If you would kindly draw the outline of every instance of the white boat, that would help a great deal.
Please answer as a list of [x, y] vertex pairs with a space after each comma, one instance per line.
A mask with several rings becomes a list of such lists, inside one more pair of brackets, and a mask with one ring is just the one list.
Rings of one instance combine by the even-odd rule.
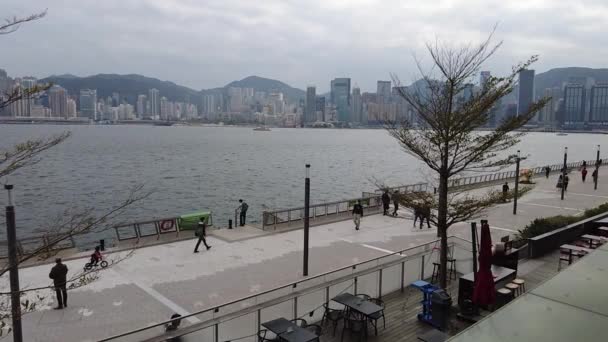
[[562, 132], [560, 132], [555, 135], [559, 136], [566, 136], [569, 134]]
[[253, 129], [255, 131], [271, 131], [271, 129], [265, 126], [260, 126]]

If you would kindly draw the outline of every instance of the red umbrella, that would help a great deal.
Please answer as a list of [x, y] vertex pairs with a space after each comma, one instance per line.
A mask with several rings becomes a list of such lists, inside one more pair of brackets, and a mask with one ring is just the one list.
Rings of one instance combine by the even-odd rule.
[[472, 301], [477, 305], [487, 305], [495, 303], [495, 291], [494, 278], [491, 269], [492, 252], [491, 247], [492, 245], [490, 232], [488, 223], [484, 223], [481, 227], [479, 258], [479, 269], [477, 274], [473, 292]]

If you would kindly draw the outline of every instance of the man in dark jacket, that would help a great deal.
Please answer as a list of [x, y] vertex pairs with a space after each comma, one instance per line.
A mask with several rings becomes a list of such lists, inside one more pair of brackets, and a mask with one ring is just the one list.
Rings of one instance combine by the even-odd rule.
[[67, 277], [68, 269], [66, 265], [62, 263], [61, 257], [56, 259], [56, 264], [51, 270], [49, 276], [53, 281], [56, 293], [58, 305], [55, 309], [62, 309], [67, 306], [67, 287], [66, 289], [67, 281]]
[[390, 197], [387, 190], [386, 189], [381, 198], [383, 205], [383, 215], [388, 215], [389, 208], [390, 204]]
[[354, 220], [356, 230], [359, 230], [360, 222], [363, 215], [363, 208], [359, 199], [356, 204], [353, 207], [352, 213], [353, 217], [353, 222]]
[[[240, 207], [239, 205], [240, 210], [240, 214], [239, 219], [240, 226], [244, 226], [245, 224], [246, 219], [246, 215], [248, 208], [248, 204], [241, 199], [239, 199]], [[235, 224], [236, 226], [236, 221]]]
[[194, 250], [194, 253], [199, 253], [198, 249], [200, 245], [201, 242], [203, 242], [207, 250], [208, 250], [212, 247], [207, 244], [206, 239], [206, 217], [201, 217], [198, 223], [197, 233], [198, 237], [198, 240]]
[[394, 209], [392, 215], [393, 216], [398, 216], [399, 203], [398, 198], [399, 200], [399, 195], [398, 191], [395, 191], [393, 195], [393, 199]]
[[505, 182], [502, 187], [502, 196], [503, 202], [507, 202], [508, 194], [508, 193], [510, 189], [508, 183], [509, 182]]

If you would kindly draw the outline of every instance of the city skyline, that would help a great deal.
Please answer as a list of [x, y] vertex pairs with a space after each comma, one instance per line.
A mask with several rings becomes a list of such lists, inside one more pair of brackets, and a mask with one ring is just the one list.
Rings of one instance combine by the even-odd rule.
[[[457, 43], [483, 39], [496, 23], [500, 23], [495, 38], [504, 41], [503, 47], [486, 68], [498, 75], [508, 72], [511, 66], [533, 54], [539, 54], [541, 58], [534, 69], [543, 70], [570, 65], [601, 67], [608, 44], [602, 27], [608, 6], [600, 1], [586, 0], [582, 5], [564, 1], [512, 1], [505, 3], [498, 1], [444, 1], [430, 5], [401, 2], [350, 1], [336, 2], [309, 1], [300, 3], [273, 2], [209, 1], [202, 4], [185, 0], [170, 2], [134, 0], [126, 2], [77, 3], [70, 0], [50, 6], [48, 16], [32, 24], [21, 27], [18, 33], [2, 37], [4, 44], [10, 47], [3, 55], [3, 68], [10, 70], [13, 75], [30, 75], [40, 78], [53, 74], [137, 73], [175, 82], [198, 90], [211, 88], [251, 74], [280, 79], [300, 89], [309, 84], [317, 85], [317, 93], [329, 92], [325, 79], [349, 75], [363, 92], [374, 90], [377, 79], [388, 79], [391, 72], [397, 73], [406, 84], [416, 74], [412, 54], [423, 55], [424, 43], [437, 37], [445, 41]], [[31, 0], [10, 0], [2, 6], [7, 15], [25, 15], [43, 10], [39, 2]], [[100, 12], [109, 20], [102, 25], [98, 21]], [[38, 63], [39, 56], [45, 56], [45, 63]], [[592, 47], [596, 54], [585, 53]]]

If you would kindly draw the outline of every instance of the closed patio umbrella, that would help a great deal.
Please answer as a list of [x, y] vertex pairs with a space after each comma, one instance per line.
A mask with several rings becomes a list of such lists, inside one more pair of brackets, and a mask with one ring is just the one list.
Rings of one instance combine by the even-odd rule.
[[478, 269], [472, 297], [473, 303], [479, 306], [483, 306], [493, 304], [495, 301], [496, 294], [495, 293], [494, 278], [491, 270], [492, 252], [491, 248], [492, 244], [489, 226], [486, 222], [481, 225], [479, 259], [479, 271]]

